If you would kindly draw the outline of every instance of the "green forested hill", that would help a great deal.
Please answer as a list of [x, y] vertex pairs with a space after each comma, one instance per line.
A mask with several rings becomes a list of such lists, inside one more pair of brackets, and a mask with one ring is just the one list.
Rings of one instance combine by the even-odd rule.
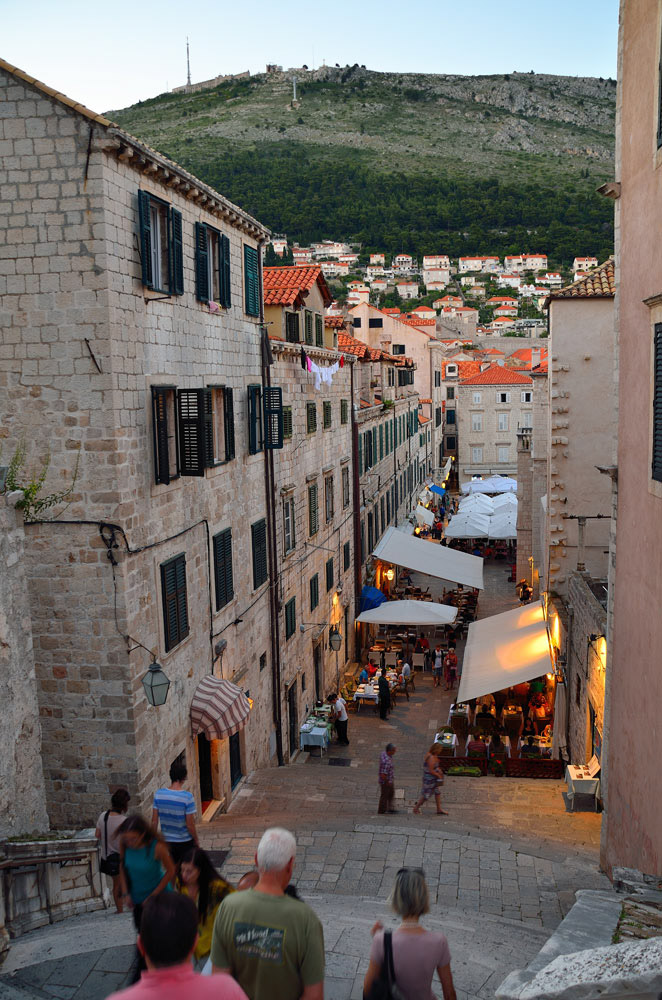
[[[108, 115], [130, 132], [176, 160], [276, 231], [300, 243], [328, 237], [360, 242], [365, 250], [407, 251], [416, 255], [433, 252], [466, 253], [546, 251], [557, 267], [578, 255], [594, 254], [603, 259], [613, 249], [612, 204], [594, 193], [598, 184], [612, 178], [615, 83], [610, 80], [517, 74], [494, 77], [468, 77], [375, 73], [357, 66], [260, 75], [192, 94], [167, 94]], [[296, 72], [299, 107], [291, 108], [291, 73]]]

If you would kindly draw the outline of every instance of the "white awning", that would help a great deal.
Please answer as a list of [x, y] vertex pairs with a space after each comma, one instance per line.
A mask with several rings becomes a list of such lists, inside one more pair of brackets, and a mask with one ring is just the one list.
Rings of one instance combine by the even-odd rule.
[[402, 531], [390, 526], [383, 535], [372, 553], [376, 558], [454, 583], [460, 583], [466, 586], [483, 589], [483, 559], [428, 541], [405, 535]]
[[518, 503], [517, 496], [512, 493], [505, 493], [496, 496], [491, 500], [495, 514], [499, 509], [509, 509], [510, 507], [517, 508]]
[[474, 511], [487, 514], [492, 514], [495, 506], [492, 499], [484, 494], [472, 494], [462, 498], [458, 505], [458, 513], [463, 513], [466, 511]]
[[434, 524], [435, 518], [434, 513], [423, 506], [419, 504], [416, 509], [415, 513], [417, 521], [420, 523], [424, 523], [430, 526]]
[[419, 495], [419, 503], [424, 505], [428, 503], [432, 499], [433, 495], [430, 491], [426, 486]]
[[483, 538], [487, 537], [490, 525], [492, 519], [488, 515], [473, 511], [469, 511], [454, 515], [445, 530], [446, 537], [451, 538]]
[[463, 702], [528, 681], [545, 674], [553, 669], [549, 641], [542, 603], [538, 601], [501, 614], [476, 621], [470, 625], [463, 659], [462, 672], [457, 701]]
[[404, 600], [400, 601], [386, 601], [378, 607], [364, 612], [357, 617], [356, 621], [362, 623], [402, 625], [442, 625], [454, 623], [457, 615], [457, 608], [431, 602], [416, 600]]
[[517, 491], [517, 481], [509, 477], [495, 475], [485, 479], [479, 480], [473, 480], [466, 482], [461, 485], [461, 489], [462, 493], [479, 493], [496, 494]]
[[453, 458], [449, 457], [446, 461], [443, 468], [442, 475], [442, 482], [448, 478], [452, 466]]

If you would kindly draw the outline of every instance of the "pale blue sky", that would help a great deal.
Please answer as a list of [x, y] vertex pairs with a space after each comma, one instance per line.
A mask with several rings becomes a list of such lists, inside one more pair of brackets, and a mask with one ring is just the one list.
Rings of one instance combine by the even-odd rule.
[[103, 4], [89, 0], [0, 0], [1, 57], [97, 111], [123, 107], [186, 82], [186, 36], [190, 39], [192, 80], [241, 71], [263, 72], [267, 61], [288, 66], [359, 63], [378, 71], [458, 73], [470, 75], [521, 71], [616, 78], [618, 0], [555, 0], [544, 5], [533, 0], [421, 0], [414, 4], [389, 0], [337, 0], [328, 4], [303, 0], [253, 0], [249, 3], [169, 0], [112, 0]]

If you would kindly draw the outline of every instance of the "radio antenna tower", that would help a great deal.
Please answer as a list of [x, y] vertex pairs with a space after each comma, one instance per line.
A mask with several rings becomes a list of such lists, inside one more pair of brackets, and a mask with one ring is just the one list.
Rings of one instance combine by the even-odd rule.
[[187, 85], [190, 86], [191, 84], [190, 61], [189, 54], [189, 41], [187, 36], [186, 48], [187, 50]]

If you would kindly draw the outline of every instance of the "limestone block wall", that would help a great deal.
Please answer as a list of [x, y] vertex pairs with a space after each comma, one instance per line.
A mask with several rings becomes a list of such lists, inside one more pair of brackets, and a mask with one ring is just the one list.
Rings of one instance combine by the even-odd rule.
[[606, 644], [599, 639], [591, 641], [590, 635], [604, 636], [606, 628], [606, 611], [598, 601], [588, 585], [590, 574], [573, 572], [569, 579], [568, 606], [571, 610], [571, 630], [567, 662], [568, 728], [570, 760], [574, 763], [584, 763], [591, 758], [591, 736], [589, 720], [589, 705], [595, 713], [595, 723], [600, 733], [603, 734], [603, 719], [606, 657]]

